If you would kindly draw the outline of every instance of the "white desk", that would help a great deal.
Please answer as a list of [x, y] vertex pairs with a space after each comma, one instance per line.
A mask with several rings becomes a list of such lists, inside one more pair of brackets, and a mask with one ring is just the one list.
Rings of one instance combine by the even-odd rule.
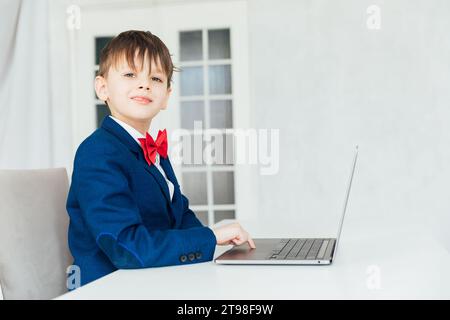
[[[450, 254], [444, 247], [420, 226], [377, 226], [368, 221], [364, 227], [357, 223], [346, 222], [335, 261], [330, 266], [245, 266], [217, 265], [212, 262], [191, 265], [133, 270], [119, 270], [98, 280], [60, 297], [57, 299], [166, 299], [170, 300], [187, 299], [450, 299]], [[330, 236], [330, 234], [321, 234], [312, 228], [308, 234], [291, 223], [271, 223], [259, 221], [259, 225], [248, 223], [243, 224], [255, 237], [276, 236]], [[215, 257], [230, 247], [217, 247]]]

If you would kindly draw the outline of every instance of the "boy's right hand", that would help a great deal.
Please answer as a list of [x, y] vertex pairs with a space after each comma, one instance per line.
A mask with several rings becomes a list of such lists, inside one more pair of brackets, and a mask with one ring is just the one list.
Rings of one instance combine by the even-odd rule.
[[242, 228], [239, 223], [235, 222], [227, 225], [215, 228], [211, 228], [217, 240], [217, 245], [230, 245], [228, 244], [240, 245], [247, 242], [252, 249], [256, 248], [255, 244], [250, 236], [247, 231]]

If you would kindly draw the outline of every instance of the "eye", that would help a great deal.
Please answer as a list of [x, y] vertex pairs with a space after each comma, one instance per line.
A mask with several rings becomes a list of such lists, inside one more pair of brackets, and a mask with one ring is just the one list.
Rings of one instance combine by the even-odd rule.
[[123, 75], [126, 77], [132, 78], [135, 77], [135, 74], [133, 73], [127, 73]]
[[159, 82], [164, 82], [159, 78], [155, 77], [151, 77], [153, 78], [151, 79]]

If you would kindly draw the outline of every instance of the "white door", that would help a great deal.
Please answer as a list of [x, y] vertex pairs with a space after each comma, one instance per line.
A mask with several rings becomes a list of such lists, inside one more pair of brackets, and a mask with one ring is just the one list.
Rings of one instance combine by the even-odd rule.
[[[96, 129], [108, 111], [103, 102], [96, 99], [93, 87], [93, 81], [98, 65], [99, 52], [111, 37], [125, 30], [147, 30], [158, 36], [168, 47], [174, 63], [182, 71], [173, 73], [173, 90], [167, 110], [161, 112], [152, 122], [151, 134], [155, 136], [158, 129], [167, 128], [170, 137], [181, 136], [179, 142], [169, 140], [169, 146], [182, 146], [182, 163], [172, 162], [183, 192], [189, 199], [191, 208], [203, 222], [210, 225], [224, 218], [246, 219], [254, 217], [256, 205], [252, 171], [249, 164], [236, 164], [232, 161], [236, 156], [233, 144], [232, 128], [249, 128], [250, 122], [249, 107], [247, 1], [233, 1], [209, 3], [202, 2], [150, 5], [141, 4], [130, 8], [126, 4], [110, 7], [90, 1], [81, 5], [82, 19], [81, 28], [74, 40], [74, 52], [76, 69], [74, 105], [73, 117], [75, 146]], [[212, 142], [223, 141], [224, 161], [204, 161]]]

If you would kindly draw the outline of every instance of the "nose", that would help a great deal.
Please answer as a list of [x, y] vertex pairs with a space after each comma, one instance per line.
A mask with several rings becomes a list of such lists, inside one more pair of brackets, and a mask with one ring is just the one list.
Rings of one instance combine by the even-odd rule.
[[138, 84], [139, 84], [139, 89], [141, 89], [149, 91], [150, 89], [150, 83], [151, 85], [150, 79], [146, 76], [141, 76]]

